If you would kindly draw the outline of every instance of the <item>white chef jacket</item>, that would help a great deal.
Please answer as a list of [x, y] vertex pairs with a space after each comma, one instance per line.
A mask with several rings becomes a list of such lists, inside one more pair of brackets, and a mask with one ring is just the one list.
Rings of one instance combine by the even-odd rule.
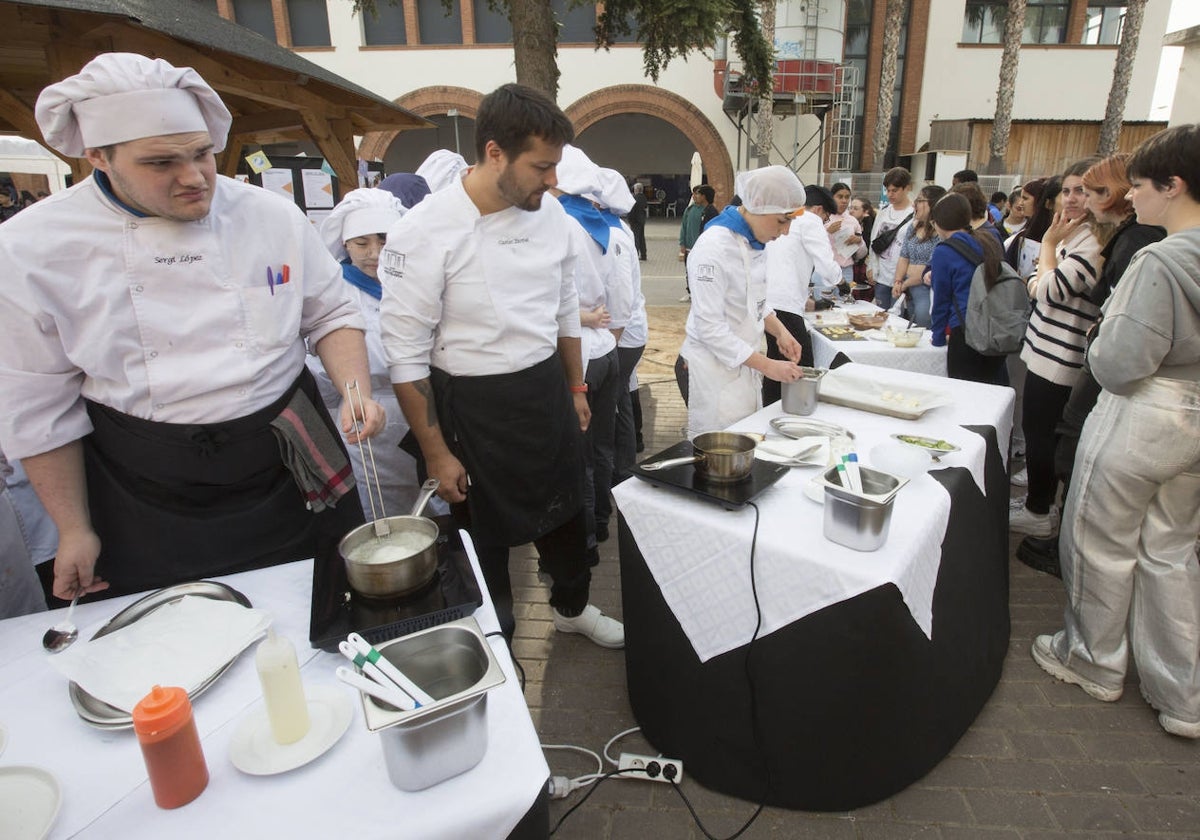
[[814, 213], [806, 212], [792, 221], [789, 232], [768, 243], [765, 248], [768, 304], [772, 309], [799, 314], [804, 312], [809, 295], [810, 282], [819, 290], [835, 286], [842, 281], [841, 270], [835, 261], [828, 234], [821, 219]]
[[585, 369], [589, 360], [604, 357], [616, 347], [616, 340], [610, 330], [624, 327], [628, 323], [629, 311], [629, 294], [623, 289], [614, 288], [614, 261], [610, 251], [602, 251], [599, 245], [574, 218], [568, 218], [571, 246], [577, 255], [575, 281], [581, 310], [590, 310], [601, 305], [608, 307], [610, 300], [622, 310], [615, 314], [608, 308], [611, 320], [609, 327], [597, 328], [581, 326], [581, 352]]
[[[216, 423], [248, 415], [278, 399], [299, 375], [306, 349], [339, 327], [363, 328], [363, 321], [348, 293], [339, 268], [302, 212], [293, 204], [258, 187], [218, 176], [209, 215], [193, 223], [138, 216], [117, 203], [91, 178], [28, 209], [0, 227], [0, 256], [7, 271], [0, 289], [0, 445], [11, 458], [45, 453], [91, 432], [83, 397], [139, 418], [168, 423]], [[266, 271], [280, 273], [288, 266], [289, 282], [269, 287]]]
[[632, 303], [629, 320], [618, 342], [620, 348], [635, 348], [645, 346], [648, 340], [648, 324], [645, 300], [642, 290], [640, 263], [631, 231], [623, 221], [618, 229], [610, 227], [610, 247], [615, 263], [614, 276], [617, 281], [625, 284], [630, 291]]
[[757, 410], [761, 405], [761, 375], [742, 364], [759, 348], [764, 332], [764, 319], [773, 312], [766, 303], [766, 251], [752, 249], [745, 237], [724, 226], [707, 226], [689, 254], [687, 270], [692, 299], [690, 312], [685, 326], [686, 336], [681, 351], [689, 366], [688, 436], [723, 429]]
[[576, 256], [571, 248], [567, 215], [557, 200], [544, 196], [538, 211], [527, 211], [512, 207], [482, 217], [459, 180], [429, 196], [393, 225], [380, 259], [380, 279], [384, 288], [380, 321], [383, 346], [393, 384], [428, 378], [431, 364], [457, 377], [519, 372], [547, 359], [556, 349], [558, 337], [580, 337], [579, 300], [574, 278]]

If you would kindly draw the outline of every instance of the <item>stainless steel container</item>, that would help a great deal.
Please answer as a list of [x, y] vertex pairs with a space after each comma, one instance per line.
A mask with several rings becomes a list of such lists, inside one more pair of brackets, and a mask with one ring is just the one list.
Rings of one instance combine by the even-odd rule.
[[406, 636], [377, 646], [381, 654], [435, 699], [435, 703], [406, 712], [362, 694], [364, 717], [369, 731], [379, 732], [389, 777], [396, 787], [409, 791], [422, 790], [473, 768], [487, 752], [487, 691], [505, 681], [504, 673], [474, 618], [468, 617]]
[[833, 466], [823, 474], [824, 493], [825, 497], [823, 532], [825, 537], [831, 541], [854, 550], [867, 552], [876, 550], [886, 542], [895, 495], [909, 480], [864, 467], [859, 468], [863, 489], [861, 494], [841, 485], [837, 468]]
[[817, 407], [821, 379], [827, 371], [823, 369], [807, 367], [802, 367], [802, 377], [794, 382], [781, 383], [782, 401], [782, 407], [785, 413], [795, 415], [811, 415]]

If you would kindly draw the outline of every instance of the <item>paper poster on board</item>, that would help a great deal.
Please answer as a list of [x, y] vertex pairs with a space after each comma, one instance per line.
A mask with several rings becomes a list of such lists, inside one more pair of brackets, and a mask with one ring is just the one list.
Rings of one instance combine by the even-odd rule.
[[334, 206], [332, 178], [330, 174], [320, 169], [305, 169], [301, 171], [304, 194], [304, 205], [309, 208], [330, 208]]
[[307, 210], [306, 214], [311, 223], [317, 228], [319, 229], [326, 218], [330, 215], [331, 211], [327, 210]]
[[295, 201], [292, 174], [292, 169], [279, 167], [266, 170], [261, 173], [262, 186], [269, 191], [282, 196], [293, 202]]

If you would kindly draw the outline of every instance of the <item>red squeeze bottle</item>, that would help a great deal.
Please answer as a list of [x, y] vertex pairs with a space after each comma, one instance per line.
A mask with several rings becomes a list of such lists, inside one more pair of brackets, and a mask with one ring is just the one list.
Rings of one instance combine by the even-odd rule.
[[134, 727], [143, 755], [156, 804], [163, 809], [177, 808], [194, 800], [207, 786], [209, 775], [187, 693], [181, 688], [155, 686], [135, 707], [132, 714]]

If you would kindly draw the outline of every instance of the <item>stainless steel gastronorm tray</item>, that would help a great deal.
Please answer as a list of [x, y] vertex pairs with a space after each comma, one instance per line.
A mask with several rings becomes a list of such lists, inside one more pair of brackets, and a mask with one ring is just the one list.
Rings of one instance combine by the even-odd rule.
[[[117, 613], [93, 635], [92, 639], [100, 638], [132, 624], [165, 605], [176, 602], [189, 595], [207, 598], [214, 600], [235, 602], [247, 608], [252, 606], [248, 598], [240, 592], [224, 584], [212, 581], [194, 581], [165, 588], [149, 594]], [[133, 724], [131, 715], [96, 698], [73, 681], [69, 685], [69, 695], [78, 714], [86, 723], [97, 728], [115, 730], [131, 728]], [[210, 687], [236, 660], [236, 655], [203, 681], [189, 696], [193, 700]]]

